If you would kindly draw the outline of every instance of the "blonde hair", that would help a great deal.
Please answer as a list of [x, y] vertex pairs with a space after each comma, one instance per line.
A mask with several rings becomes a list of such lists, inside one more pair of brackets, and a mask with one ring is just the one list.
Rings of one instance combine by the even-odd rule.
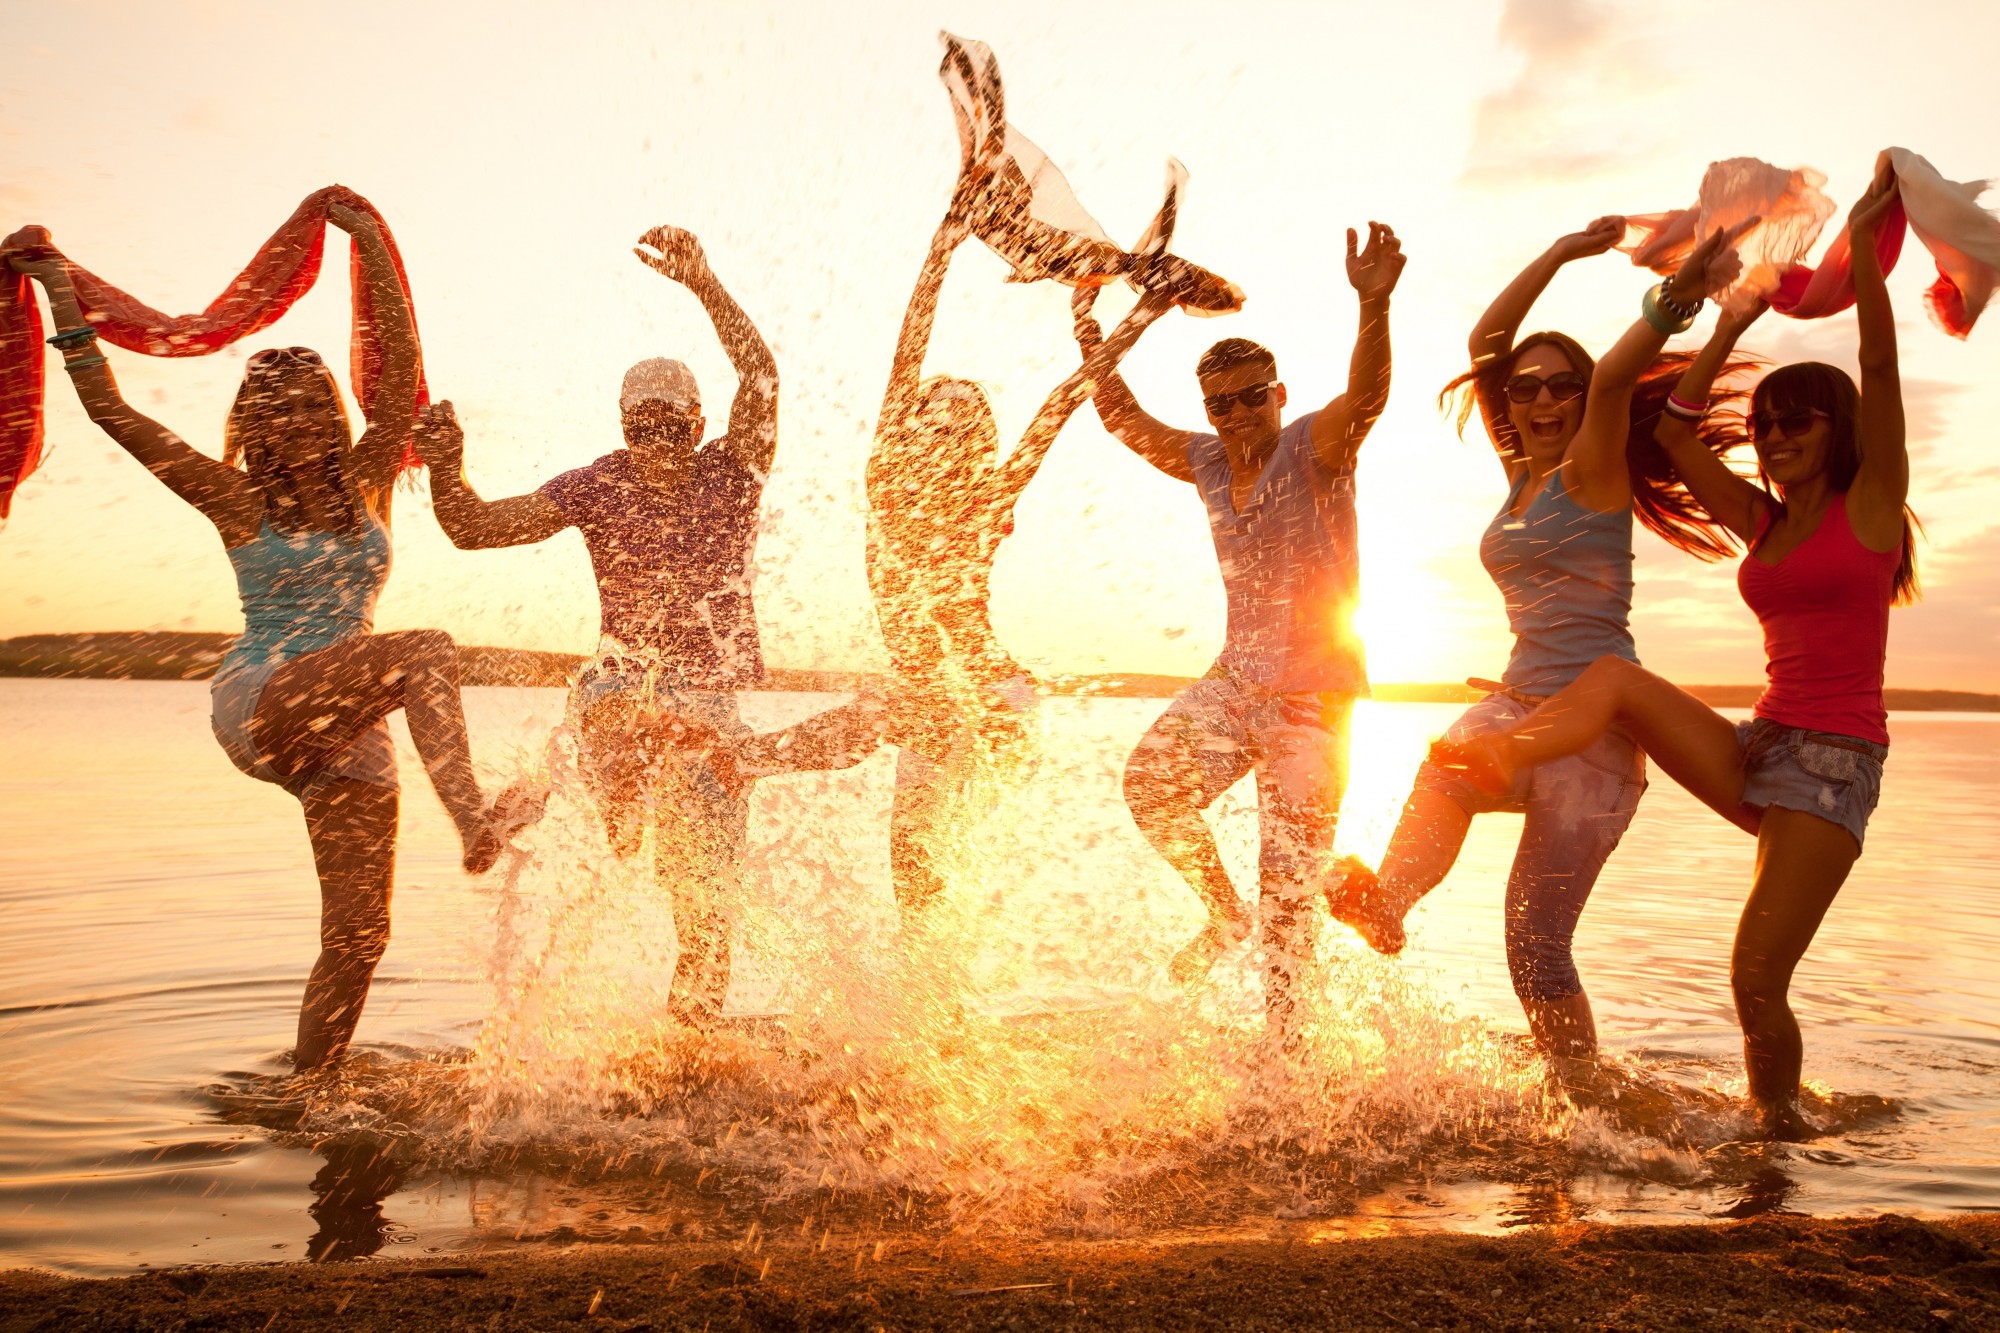
[[[274, 382], [269, 371], [247, 369], [225, 420], [223, 462], [242, 469], [263, 497], [266, 517], [281, 532], [303, 531], [306, 525], [300, 513], [299, 480], [291, 467], [273, 457], [270, 447], [279, 429], [272, 424], [270, 389]], [[343, 465], [354, 442], [351, 424], [337, 381], [324, 365], [309, 367], [323, 379], [331, 406], [320, 421], [329, 446], [325, 454], [326, 483], [348, 499], [348, 522], [336, 531], [346, 537], [360, 533], [366, 505], [358, 487]]]

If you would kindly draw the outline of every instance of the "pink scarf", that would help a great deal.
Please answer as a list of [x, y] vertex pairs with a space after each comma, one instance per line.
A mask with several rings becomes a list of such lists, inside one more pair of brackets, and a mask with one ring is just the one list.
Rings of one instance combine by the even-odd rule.
[[[279, 320], [319, 277], [329, 204], [340, 203], [374, 218], [380, 225], [408, 301], [409, 286], [399, 253], [385, 221], [369, 202], [344, 186], [331, 186], [309, 195], [214, 302], [202, 314], [175, 317], [163, 314], [79, 266], [71, 264], [71, 276], [83, 311], [103, 341], [143, 355], [170, 357], [209, 355]], [[10, 270], [0, 273], [0, 520], [7, 516], [14, 490], [39, 464], [44, 448], [43, 403], [45, 381], [41, 315], [29, 279]], [[365, 415], [370, 415], [384, 355], [373, 331], [372, 300], [357, 256], [351, 264], [353, 392]], [[417, 405], [428, 402], [427, 387], [420, 378]], [[415, 455], [406, 452], [404, 467], [416, 465]]]
[[[1663, 273], [1672, 272], [1703, 234], [1756, 214], [1766, 219], [1743, 238], [1744, 277], [1721, 298], [1726, 302], [1768, 300], [1774, 310], [1797, 319], [1822, 318], [1846, 309], [1854, 302], [1851, 249], [1843, 226], [1816, 268], [1802, 262], [1835, 208], [1820, 189], [1825, 177], [1806, 168], [1787, 172], [1754, 159], [1738, 158], [1710, 165], [1696, 204], [1688, 209], [1626, 218], [1629, 232], [1619, 248], [1632, 253], [1635, 264]], [[1925, 158], [1906, 149], [1892, 148], [1885, 152], [1898, 180], [1898, 197], [1877, 231], [1877, 253], [1885, 272], [1893, 269], [1902, 249], [1906, 226], [1930, 252], [1940, 273], [1924, 298], [1935, 323], [1953, 337], [1966, 338], [2000, 281], [2000, 220], [1975, 202], [1989, 183], [1946, 181]]]

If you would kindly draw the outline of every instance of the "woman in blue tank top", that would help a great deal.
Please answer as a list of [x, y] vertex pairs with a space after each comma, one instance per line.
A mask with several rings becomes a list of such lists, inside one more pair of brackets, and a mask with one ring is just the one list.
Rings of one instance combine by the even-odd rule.
[[[1462, 390], [1460, 427], [1476, 405], [1508, 479], [1507, 498], [1481, 537], [1480, 560], [1502, 593], [1515, 643], [1500, 683], [1454, 723], [1448, 735], [1460, 739], [1504, 728], [1565, 686], [1601, 655], [1638, 661], [1630, 629], [1633, 514], [1670, 544], [1713, 560], [1731, 549], [1679, 486], [1652, 432], [1686, 355], [1661, 356], [1665, 336], [1641, 319], [1598, 364], [1572, 338], [1551, 331], [1516, 337], [1534, 301], [1565, 263], [1607, 252], [1624, 234], [1624, 219], [1608, 216], [1558, 241], [1523, 271], [1486, 310], [1469, 340], [1473, 368], [1447, 386], [1444, 397]], [[1327, 887], [1333, 911], [1383, 954], [1402, 950], [1406, 912], [1450, 872], [1474, 814], [1509, 810], [1526, 816], [1506, 892], [1505, 939], [1510, 976], [1539, 1048], [1555, 1057], [1589, 1058], [1597, 1050], [1593, 1015], [1572, 957], [1572, 935], [1597, 876], [1630, 822], [1646, 785], [1644, 757], [1628, 738], [1613, 732], [1579, 755], [1530, 771], [1500, 796], [1428, 762], [1420, 771], [1379, 872], [1347, 857]], [[1735, 257], [1719, 237], [1696, 252], [1678, 278], [1699, 298], [1711, 276], [1719, 280]]]
[[338, 1061], [349, 1044], [387, 940], [399, 801], [394, 758], [383, 719], [402, 708], [434, 786], [460, 831], [466, 869], [478, 873], [493, 865], [509, 833], [533, 814], [533, 802], [518, 793], [487, 806], [472, 770], [460, 697], [455, 645], [443, 631], [372, 634], [373, 609], [390, 566], [389, 507], [417, 396], [420, 360], [413, 321], [384, 238], [371, 217], [336, 205], [329, 219], [353, 238], [381, 322], [384, 362], [369, 428], [355, 442], [336, 382], [317, 354], [306, 348], [271, 349], [252, 356], [226, 422], [223, 461], [204, 455], [126, 403], [90, 334], [64, 260], [50, 248], [9, 254], [9, 264], [44, 284], [73, 384], [92, 419], [175, 493], [215, 524], [237, 576], [246, 627], [217, 672], [212, 692], [215, 735], [236, 766], [295, 795], [303, 807], [322, 892], [322, 948], [306, 986], [293, 1061], [300, 1072]]

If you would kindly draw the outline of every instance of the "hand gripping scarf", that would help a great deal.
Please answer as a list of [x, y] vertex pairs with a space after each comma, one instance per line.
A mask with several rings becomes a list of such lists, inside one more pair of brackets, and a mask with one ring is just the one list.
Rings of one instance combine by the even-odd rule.
[[1041, 150], [1007, 122], [1001, 78], [995, 57], [985, 44], [940, 33], [946, 52], [939, 73], [951, 97], [960, 137], [963, 171], [982, 175], [987, 183], [968, 220], [974, 234], [1014, 268], [1010, 281], [1029, 282], [1050, 277], [1072, 287], [1098, 287], [1121, 278], [1140, 290], [1167, 289], [1182, 308], [1196, 315], [1218, 315], [1241, 308], [1242, 290], [1211, 272], [1167, 252], [1187, 174], [1179, 162], [1170, 160], [1165, 201], [1130, 252], [1120, 248], [1079, 202], [1066, 179]]
[[[311, 287], [319, 277], [329, 205], [339, 203], [376, 219], [408, 301], [409, 285], [399, 252], [385, 221], [368, 201], [344, 186], [331, 186], [309, 195], [216, 300], [201, 314], [168, 317], [72, 262], [70, 276], [85, 314], [103, 341], [144, 355], [172, 357], [209, 355], [279, 320]], [[44, 369], [41, 317], [29, 277], [0, 270], [0, 520], [7, 516], [14, 491], [40, 462], [44, 444], [43, 419]], [[358, 255], [351, 261], [353, 393], [367, 416], [384, 361], [381, 346], [374, 335], [373, 304]], [[428, 402], [427, 388], [420, 376], [416, 405]], [[416, 466], [416, 458], [406, 447], [404, 467]]]
[[[1742, 238], [1743, 277], [1719, 298], [1737, 307], [1765, 298], [1776, 311], [1797, 319], [1823, 318], [1849, 308], [1854, 300], [1851, 251], [1845, 228], [1835, 237], [1817, 268], [1802, 262], [1835, 208], [1822, 189], [1825, 177], [1806, 168], [1788, 172], [1750, 157], [1713, 163], [1704, 176], [1697, 203], [1690, 209], [1627, 218], [1628, 232], [1619, 248], [1632, 253], [1634, 263], [1665, 274], [1674, 270], [1703, 235], [1755, 215], [1765, 219]], [[1893, 269], [1902, 249], [1906, 224], [1935, 259], [1939, 275], [1924, 299], [1935, 323], [1954, 338], [1966, 337], [2000, 282], [2000, 220], [1976, 203], [1990, 182], [1946, 181], [1925, 158], [1900, 147], [1884, 153], [1898, 180], [1898, 197], [1878, 229], [1877, 253], [1885, 272]]]

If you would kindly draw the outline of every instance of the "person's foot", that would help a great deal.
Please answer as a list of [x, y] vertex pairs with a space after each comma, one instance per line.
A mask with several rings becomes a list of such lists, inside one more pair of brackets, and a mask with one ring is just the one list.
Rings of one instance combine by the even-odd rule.
[[542, 784], [520, 781], [509, 786], [488, 806], [479, 831], [465, 851], [463, 865], [467, 872], [477, 875], [489, 871], [515, 837], [539, 820], [545, 811], [550, 794], [549, 788]]
[[1197, 935], [1179, 950], [1168, 965], [1169, 979], [1179, 986], [1188, 987], [1205, 978], [1221, 955], [1248, 937], [1251, 930], [1250, 916], [1239, 908], [1232, 916], [1211, 915], [1211, 919]]
[[1781, 1102], [1761, 1105], [1758, 1109], [1758, 1117], [1763, 1138], [1778, 1142], [1799, 1143], [1822, 1137], [1823, 1131], [1806, 1117], [1796, 1100], [1789, 1098]]
[[1401, 917], [1393, 914], [1382, 898], [1376, 872], [1358, 857], [1348, 854], [1337, 861], [1324, 882], [1323, 888], [1332, 916], [1352, 929], [1375, 951], [1386, 956], [1395, 956], [1403, 950], [1407, 942]]
[[1513, 788], [1516, 768], [1504, 735], [1485, 734], [1460, 742], [1441, 737], [1431, 744], [1428, 761], [1440, 768], [1464, 774], [1477, 787], [1490, 795], [1504, 795]]

